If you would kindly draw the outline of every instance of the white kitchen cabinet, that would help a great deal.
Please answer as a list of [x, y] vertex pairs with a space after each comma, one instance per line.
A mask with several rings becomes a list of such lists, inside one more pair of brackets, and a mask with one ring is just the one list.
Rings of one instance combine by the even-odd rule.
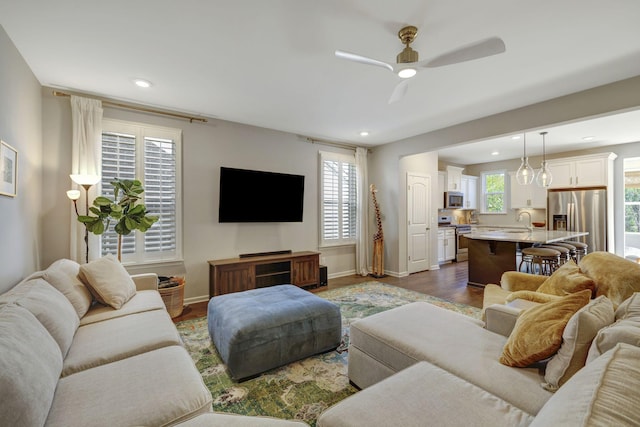
[[439, 209], [443, 209], [444, 207], [444, 194], [446, 190], [447, 175], [445, 171], [438, 171], [438, 201], [437, 208]]
[[448, 261], [455, 259], [456, 251], [456, 241], [455, 228], [442, 228], [438, 230], [438, 262], [440, 263]]
[[511, 193], [510, 206], [513, 209], [523, 208], [534, 209], [546, 209], [547, 199], [547, 188], [537, 186], [535, 179], [530, 185], [523, 185], [519, 184], [516, 178], [516, 172], [509, 172], [510, 178]]
[[447, 191], [462, 191], [462, 172], [464, 168], [453, 166], [446, 166], [447, 178]]
[[464, 195], [464, 209], [477, 209], [477, 185], [478, 177], [466, 175], [461, 175], [461, 183], [462, 191]]
[[558, 159], [548, 161], [548, 165], [553, 177], [552, 182], [549, 188], [568, 188], [602, 186], [608, 186], [612, 184], [613, 161], [617, 156], [613, 153], [603, 153], [592, 155]]
[[445, 230], [444, 241], [444, 260], [447, 261], [455, 259], [456, 253], [456, 237], [454, 228], [449, 228]]

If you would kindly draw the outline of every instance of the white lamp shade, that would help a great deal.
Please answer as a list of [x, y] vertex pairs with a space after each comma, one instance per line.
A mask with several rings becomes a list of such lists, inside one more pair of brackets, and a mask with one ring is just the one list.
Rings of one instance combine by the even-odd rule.
[[66, 193], [68, 198], [71, 200], [78, 200], [81, 194], [79, 190], [68, 190]]
[[73, 181], [74, 182], [79, 185], [86, 186], [84, 185], [92, 186], [100, 182], [101, 178], [101, 177], [97, 175], [79, 174], [71, 174], [70, 177]]

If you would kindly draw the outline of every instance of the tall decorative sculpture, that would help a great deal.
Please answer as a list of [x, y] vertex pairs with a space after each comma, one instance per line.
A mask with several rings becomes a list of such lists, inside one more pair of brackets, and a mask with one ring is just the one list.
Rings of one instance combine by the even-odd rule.
[[370, 184], [370, 189], [375, 210], [377, 230], [373, 237], [373, 248], [372, 271], [372, 276], [377, 278], [384, 277], [384, 262], [383, 258], [384, 250], [384, 239], [380, 211], [376, 196], [377, 190], [374, 184]]

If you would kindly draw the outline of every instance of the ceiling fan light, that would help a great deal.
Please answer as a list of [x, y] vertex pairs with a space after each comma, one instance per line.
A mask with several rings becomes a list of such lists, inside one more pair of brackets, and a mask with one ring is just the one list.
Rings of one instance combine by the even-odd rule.
[[410, 78], [416, 75], [417, 71], [415, 68], [405, 68], [398, 71], [398, 76], [403, 79]]

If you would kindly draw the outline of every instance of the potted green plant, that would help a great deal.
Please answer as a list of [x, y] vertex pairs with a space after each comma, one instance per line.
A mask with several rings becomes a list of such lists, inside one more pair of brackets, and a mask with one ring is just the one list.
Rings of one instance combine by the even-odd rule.
[[117, 258], [121, 261], [122, 235], [128, 235], [135, 230], [145, 233], [158, 220], [158, 216], [149, 215], [145, 205], [140, 202], [141, 196], [144, 190], [139, 180], [124, 180], [116, 179], [110, 183], [114, 189], [114, 196], [113, 200], [103, 196], [97, 197], [89, 209], [90, 213], [78, 216], [78, 221], [84, 224], [87, 230], [97, 235], [103, 234], [108, 228], [111, 221], [116, 221], [114, 229], [118, 235]]

